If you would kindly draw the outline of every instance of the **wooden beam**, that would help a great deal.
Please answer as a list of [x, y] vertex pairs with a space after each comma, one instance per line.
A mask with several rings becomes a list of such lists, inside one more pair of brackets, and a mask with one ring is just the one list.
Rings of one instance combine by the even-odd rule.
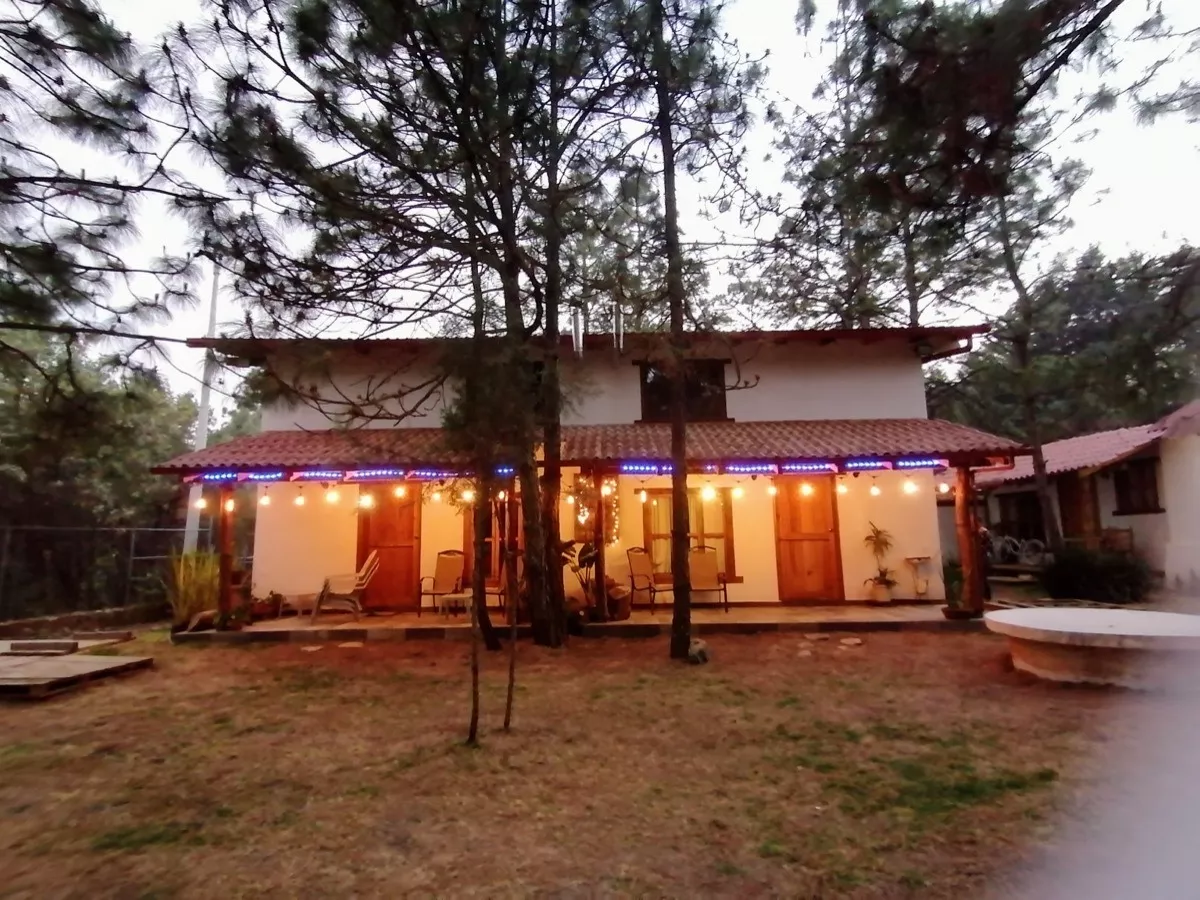
[[219, 576], [218, 613], [227, 616], [232, 610], [233, 535], [233, 486], [228, 484], [224, 484], [219, 487], [216, 528], [216, 542], [219, 555]]
[[593, 512], [593, 543], [596, 550], [596, 560], [594, 570], [595, 582], [593, 586], [598, 617], [602, 621], [607, 621], [609, 617], [608, 613], [605, 554], [606, 546], [605, 505], [602, 493], [603, 483], [603, 475], [599, 467], [594, 467], [592, 477], [596, 508]]
[[972, 507], [972, 490], [970, 469], [959, 466], [956, 470], [955, 513], [956, 534], [963, 576], [962, 607], [981, 613], [983, 604], [982, 575], [979, 554], [979, 539]]

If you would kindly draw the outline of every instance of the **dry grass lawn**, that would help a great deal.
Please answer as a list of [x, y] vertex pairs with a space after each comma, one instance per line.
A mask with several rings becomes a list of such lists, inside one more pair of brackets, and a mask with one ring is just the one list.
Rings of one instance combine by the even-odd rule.
[[1087, 760], [1105, 710], [1122, 701], [1120, 693], [1048, 687], [1008, 670], [1001, 641], [982, 635], [867, 634], [861, 647], [842, 648], [837, 635], [806, 648], [800, 634], [712, 638], [713, 663], [695, 668], [669, 663], [663, 641], [578, 640], [563, 653], [522, 646], [514, 733], [500, 733], [505, 662], [485, 656], [483, 746], [472, 751], [461, 746], [467, 711], [466, 645], [456, 643], [399, 643], [303, 652], [297, 645], [176, 648], [151, 632], [120, 652], [153, 652], [158, 668], [40, 704], [0, 706], [0, 897], [160, 898], [476, 896], [974, 897], [999, 880], [1053, 830], [1050, 812], [1089, 778]]

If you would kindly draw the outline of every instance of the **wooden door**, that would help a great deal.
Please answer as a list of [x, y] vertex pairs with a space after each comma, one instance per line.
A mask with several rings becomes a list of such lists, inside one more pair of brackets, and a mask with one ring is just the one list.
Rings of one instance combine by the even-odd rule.
[[833, 476], [777, 477], [775, 504], [778, 580], [780, 600], [786, 603], [807, 603], [844, 600]]
[[419, 601], [419, 545], [420, 489], [408, 489], [403, 497], [395, 497], [394, 485], [380, 485], [369, 488], [375, 503], [370, 509], [359, 508], [358, 562], [360, 567], [372, 550], [378, 554], [379, 567], [365, 594], [364, 605], [368, 608], [416, 612]]

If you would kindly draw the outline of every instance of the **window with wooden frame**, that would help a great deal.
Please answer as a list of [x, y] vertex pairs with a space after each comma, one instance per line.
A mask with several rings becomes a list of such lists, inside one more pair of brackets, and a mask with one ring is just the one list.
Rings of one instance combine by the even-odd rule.
[[[731, 582], [738, 582], [734, 549], [732, 504], [730, 488], [718, 488], [713, 500], [703, 501], [700, 489], [689, 489], [689, 540], [692, 547], [707, 546], [717, 550], [718, 570]], [[656, 581], [667, 582], [671, 581], [671, 567], [670, 552], [672, 516], [670, 489], [647, 490], [647, 499], [643, 505], [643, 547], [650, 556], [654, 568]]]
[[[686, 384], [686, 409], [688, 421], [724, 421], [728, 419], [726, 402], [725, 361], [718, 359], [704, 359], [684, 361]], [[671, 381], [660, 366], [643, 362], [640, 366], [642, 422], [668, 422], [670, 417], [671, 399]]]
[[1158, 462], [1156, 458], [1134, 459], [1116, 470], [1113, 477], [1117, 508], [1113, 511], [1114, 515], [1156, 514], [1164, 512], [1159, 499], [1157, 478]]

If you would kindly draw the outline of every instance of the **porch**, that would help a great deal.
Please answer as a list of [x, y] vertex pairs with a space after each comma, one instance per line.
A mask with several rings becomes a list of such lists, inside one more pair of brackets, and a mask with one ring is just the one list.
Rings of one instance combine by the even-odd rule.
[[[837, 632], [962, 630], [965, 623], [945, 621], [937, 604], [859, 605], [840, 604], [827, 606], [788, 607], [771, 605], [732, 607], [728, 613], [716, 608], [698, 607], [692, 610], [693, 631], [699, 634], [746, 634], [768, 632]], [[288, 616], [256, 622], [240, 631], [221, 632], [211, 631], [175, 635], [175, 643], [234, 643], [289, 642], [309, 644], [433, 639], [468, 639], [470, 618], [463, 614], [445, 616], [404, 612], [386, 616], [364, 616], [357, 620], [350, 614], [322, 614], [314, 624], [309, 615]], [[587, 624], [583, 630], [584, 637], [654, 637], [670, 631], [671, 609], [635, 609], [628, 620]], [[492, 613], [493, 623], [503, 631], [509, 627], [498, 613]], [[519, 626], [519, 634], [525, 635], [527, 626]]]

